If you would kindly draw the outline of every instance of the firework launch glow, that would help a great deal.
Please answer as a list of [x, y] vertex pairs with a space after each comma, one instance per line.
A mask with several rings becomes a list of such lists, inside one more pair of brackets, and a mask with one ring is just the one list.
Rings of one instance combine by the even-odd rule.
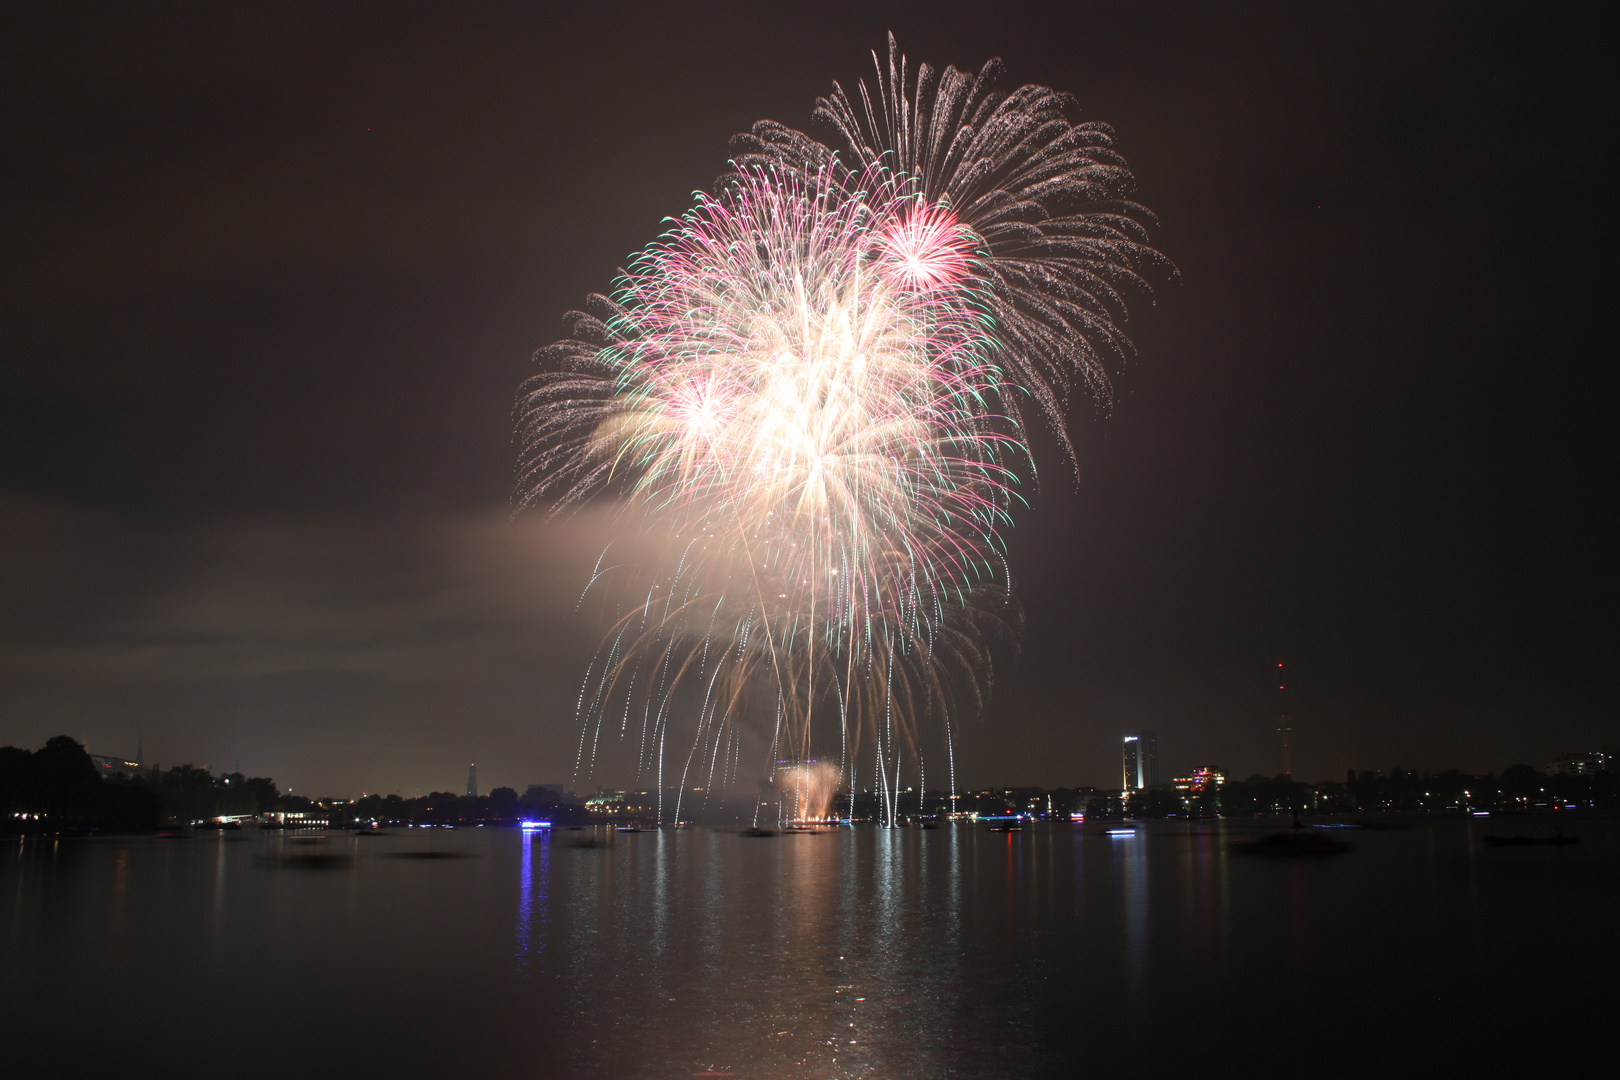
[[[939, 720], [948, 771], [954, 771], [951, 724], [980, 709], [990, 681], [990, 644], [1015, 641], [1019, 623], [1001, 540], [1032, 468], [1020, 405], [1031, 401], [1060, 438], [1071, 376], [1082, 372], [1093, 390], [1106, 389], [1101, 357], [1123, 355], [1123, 290], [1164, 260], [1146, 246], [1138, 208], [1114, 198], [1130, 181], [1105, 129], [1061, 120], [1062, 95], [1033, 86], [1005, 95], [951, 69], [937, 79], [924, 65], [908, 102], [905, 67], [892, 45], [876, 109], [863, 83], [858, 114], [840, 91], [820, 105], [844, 143], [834, 148], [765, 121], [739, 140], [733, 170], [627, 267], [614, 292], [569, 317], [571, 337], [537, 354], [543, 370], [519, 391], [519, 502], [566, 508], [594, 498], [615, 501], [623, 524], [660, 554], [599, 565], [590, 587], [610, 610], [610, 629], [580, 691], [580, 771], [592, 769], [603, 734], [637, 740], [639, 767], [659, 788], [728, 785], [745, 773], [738, 724], [769, 723], [772, 763], [787, 761], [796, 818], [823, 817], [839, 784], [854, 788], [866, 753], [888, 822], [901, 816], [902, 773], [909, 767], [921, 793], [925, 764], [919, 722]], [[819, 741], [836, 737], [841, 768], [827, 765]]]
[[841, 778], [839, 768], [829, 762], [811, 761], [777, 770], [775, 781], [782, 804], [781, 818], [788, 823], [808, 825], [836, 821], [834, 803]]

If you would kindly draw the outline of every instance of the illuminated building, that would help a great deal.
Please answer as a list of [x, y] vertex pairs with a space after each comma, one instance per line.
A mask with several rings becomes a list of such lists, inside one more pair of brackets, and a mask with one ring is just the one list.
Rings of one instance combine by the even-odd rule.
[[313, 828], [324, 828], [330, 826], [331, 818], [330, 813], [318, 812], [297, 812], [275, 811], [264, 815], [266, 820], [286, 829]]
[[633, 816], [643, 816], [652, 813], [652, 803], [655, 793], [647, 791], [634, 793], [618, 792], [603, 792], [585, 800], [585, 808], [588, 813], [628, 817]]
[[470, 764], [467, 785], [466, 796], [475, 798], [478, 794], [478, 789], [476, 775], [476, 764]]
[[122, 774], [131, 776], [135, 775], [141, 766], [140, 761], [131, 761], [119, 756], [88, 754], [100, 775], [107, 776]]
[[588, 812], [602, 814], [621, 814], [626, 812], [628, 808], [623, 792], [609, 794], [605, 793], [590, 797], [585, 800], [585, 807]]
[[1190, 777], [1178, 778], [1172, 781], [1175, 790], [1180, 793], [1189, 794], [1202, 794], [1218, 790], [1226, 782], [1226, 775], [1223, 771], [1209, 767], [1199, 767], [1194, 770]]
[[1604, 771], [1612, 771], [1614, 767], [1613, 755], [1597, 751], [1564, 754], [1547, 767], [1548, 774], [1588, 776]]
[[1125, 736], [1122, 741], [1122, 788], [1127, 791], [1156, 786], [1158, 782], [1157, 763], [1156, 732], [1149, 730], [1135, 735]]

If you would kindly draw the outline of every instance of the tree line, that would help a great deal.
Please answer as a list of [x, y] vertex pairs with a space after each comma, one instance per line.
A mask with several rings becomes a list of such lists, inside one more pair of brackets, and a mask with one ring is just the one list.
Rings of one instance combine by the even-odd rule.
[[104, 775], [77, 740], [57, 735], [36, 752], [11, 746], [0, 747], [0, 833], [50, 833], [105, 830], [140, 831], [246, 815], [270, 818], [278, 812], [311, 814], [335, 826], [374, 822], [386, 824], [504, 824], [527, 818], [569, 823], [586, 820], [586, 812], [579, 800], [553, 793], [527, 799], [508, 787], [497, 788], [485, 796], [460, 796], [442, 791], [415, 798], [369, 795], [357, 800], [308, 798], [279, 791], [273, 779], [234, 772], [216, 776], [207, 768], [185, 763], [165, 770], [156, 764], [129, 774]]
[[261, 814], [275, 809], [282, 797], [271, 779], [234, 773], [216, 777], [207, 769], [187, 764], [164, 770], [155, 765], [132, 774], [103, 775], [81, 745], [69, 736], [56, 736], [34, 752], [12, 746], [0, 747], [0, 828], [7, 832], [52, 832], [90, 830], [152, 830], [166, 823], [186, 823], [231, 815]]

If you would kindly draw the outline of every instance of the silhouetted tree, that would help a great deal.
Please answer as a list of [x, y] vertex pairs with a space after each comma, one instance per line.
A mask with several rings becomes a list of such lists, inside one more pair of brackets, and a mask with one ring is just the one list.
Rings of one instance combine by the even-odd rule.
[[23, 808], [25, 790], [32, 754], [28, 751], [15, 746], [0, 747], [0, 810], [8, 818]]
[[1503, 795], [1509, 798], [1535, 798], [1545, 790], [1547, 777], [1531, 766], [1523, 764], [1515, 764], [1504, 770], [1501, 777], [1501, 788]]
[[138, 829], [155, 827], [161, 807], [150, 793], [134, 789], [123, 783], [106, 783], [82, 746], [68, 736], [56, 736], [34, 754], [14, 747], [0, 748], [0, 807], [5, 810], [0, 822], [5, 828], [53, 831], [87, 829]]
[[1173, 792], [1157, 787], [1132, 791], [1127, 798], [1128, 814], [1138, 818], [1162, 818], [1183, 812], [1181, 801]]

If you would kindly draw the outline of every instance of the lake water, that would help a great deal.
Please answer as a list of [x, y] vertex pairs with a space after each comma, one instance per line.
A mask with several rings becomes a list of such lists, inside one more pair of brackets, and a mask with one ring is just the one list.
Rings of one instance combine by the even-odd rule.
[[[754, 838], [708, 829], [638, 833], [415, 829], [308, 843], [277, 833], [8, 841], [0, 860], [0, 1022], [8, 1077], [92, 1075], [125, 1070], [168, 1077], [276, 1077], [889, 1078], [1155, 1076], [1303, 1070], [1313, 1075], [1390, 1075], [1528, 1060], [1572, 1063], [1566, 1044], [1609, 1045], [1620, 947], [1620, 820], [1574, 814], [1562, 820], [1416, 820], [1408, 828], [1353, 833], [1354, 851], [1326, 859], [1275, 860], [1231, 853], [1230, 842], [1279, 822], [1152, 823], [1112, 838], [1100, 826], [1042, 825], [1006, 835], [966, 826]], [[1555, 822], [1583, 842], [1567, 848], [1482, 849], [1482, 833], [1547, 833]]]

